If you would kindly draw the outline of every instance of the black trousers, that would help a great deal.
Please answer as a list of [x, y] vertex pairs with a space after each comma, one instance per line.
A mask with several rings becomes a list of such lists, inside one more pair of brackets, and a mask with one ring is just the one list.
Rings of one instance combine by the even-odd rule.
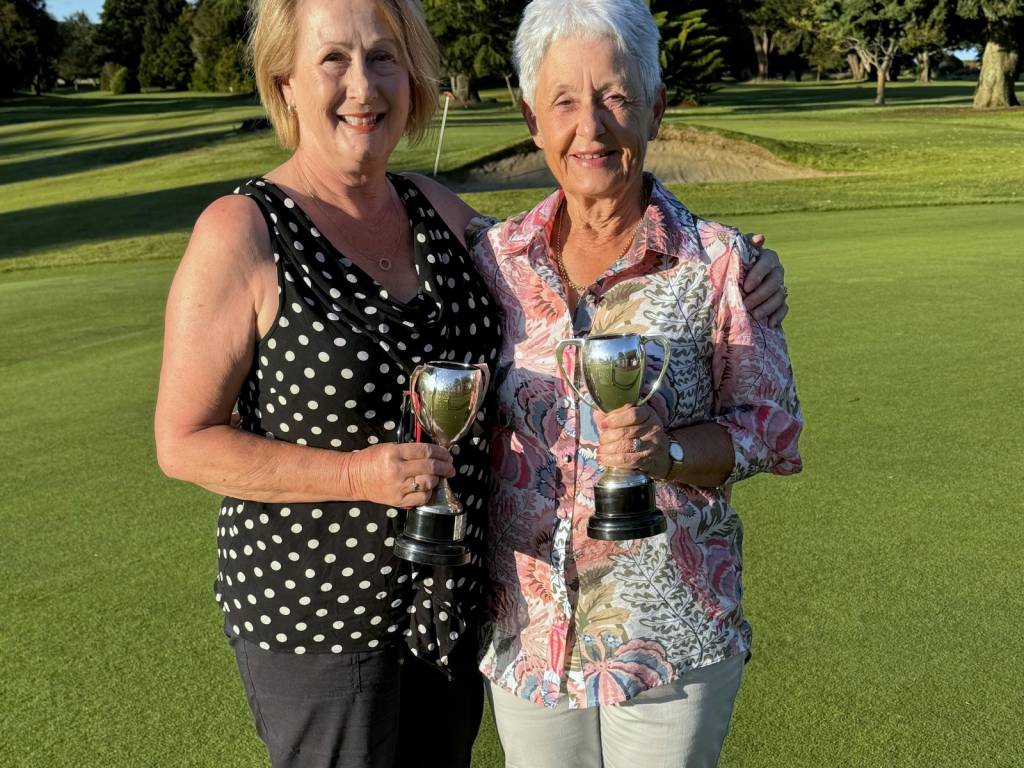
[[264, 651], [256, 645], [229, 635], [258, 734], [267, 747], [272, 768], [470, 768], [472, 745], [481, 721], [483, 702], [483, 683], [476, 666], [475, 633], [467, 631], [450, 659], [453, 682], [400, 646], [370, 653], [319, 654], [299, 655]]

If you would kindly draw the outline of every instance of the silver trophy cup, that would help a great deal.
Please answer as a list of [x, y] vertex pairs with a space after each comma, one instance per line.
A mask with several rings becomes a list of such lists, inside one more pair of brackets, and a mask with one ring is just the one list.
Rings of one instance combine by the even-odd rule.
[[[666, 374], [672, 347], [664, 336], [643, 336], [635, 334], [593, 336], [583, 339], [571, 339], [560, 341], [556, 348], [557, 363], [564, 379], [580, 399], [606, 413], [626, 405], [637, 406], [646, 403], [660, 386]], [[595, 513], [588, 523], [588, 536], [602, 540], [623, 540], [648, 537], [666, 531], [665, 517], [655, 506], [653, 480], [642, 471], [610, 468], [605, 469], [595, 486]], [[641, 391], [646, 375], [647, 361], [645, 346], [649, 341], [660, 345], [664, 354], [661, 370], [647, 394], [641, 397]], [[576, 368], [581, 371], [592, 400], [585, 397], [566, 373], [563, 360], [567, 347], [576, 347]]]
[[[475, 419], [486, 393], [489, 380], [489, 370], [486, 364], [472, 365], [441, 361], [435, 361], [417, 367], [411, 375], [409, 397], [415, 418], [436, 444], [447, 450], [467, 432]], [[466, 564], [470, 558], [469, 548], [465, 544], [466, 515], [461, 504], [455, 496], [446, 478], [442, 478], [427, 504], [409, 510], [403, 530], [395, 542], [394, 549], [398, 557], [417, 563], [439, 566], [452, 566]]]

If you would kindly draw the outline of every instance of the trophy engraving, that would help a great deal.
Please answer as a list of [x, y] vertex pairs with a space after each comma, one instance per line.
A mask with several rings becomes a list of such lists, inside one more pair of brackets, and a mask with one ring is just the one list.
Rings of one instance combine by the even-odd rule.
[[[485, 363], [473, 365], [442, 361], [437, 361], [417, 366], [410, 378], [409, 398], [415, 419], [440, 447], [448, 449], [467, 432], [475, 419], [486, 393], [489, 380], [489, 369]], [[466, 515], [461, 504], [452, 491], [447, 478], [442, 478], [427, 504], [409, 510], [403, 531], [397, 538], [394, 547], [397, 557], [414, 562], [429, 565], [453, 566], [467, 563], [470, 558], [469, 548], [465, 545]]]
[[[557, 364], [564, 380], [580, 399], [606, 413], [627, 405], [638, 406], [647, 402], [664, 381], [671, 353], [671, 346], [664, 336], [643, 336], [636, 334], [621, 334], [562, 340], [556, 347]], [[666, 530], [665, 517], [654, 505], [654, 482], [640, 470], [609, 468], [604, 470], [595, 487], [595, 513], [588, 523], [588, 536], [602, 540], [623, 540], [653, 536]], [[663, 350], [662, 368], [647, 394], [641, 398], [641, 391], [646, 375], [647, 360], [645, 346], [648, 342], [657, 343]], [[576, 347], [576, 366], [581, 372], [591, 398], [585, 397], [566, 373], [564, 365], [564, 351], [569, 347]]]

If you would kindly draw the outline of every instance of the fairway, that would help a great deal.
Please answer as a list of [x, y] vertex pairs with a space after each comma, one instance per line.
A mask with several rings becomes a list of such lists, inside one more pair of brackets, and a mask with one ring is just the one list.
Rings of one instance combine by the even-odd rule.
[[[975, 112], [968, 84], [893, 85], [888, 109], [869, 108], [872, 85], [735, 85], [715, 93], [707, 107], [672, 111], [669, 120], [740, 136], [829, 176], [775, 182], [680, 185], [672, 190], [696, 212], [766, 235], [785, 261], [792, 309], [786, 328], [807, 424], [802, 446], [806, 470], [792, 479], [758, 477], [736, 488], [735, 501], [745, 526], [745, 606], [754, 630], [754, 647], [722, 762], [723, 768], [1024, 766], [1024, 663], [1020, 648], [1024, 419], [1021, 414], [1024, 286], [1024, 110]], [[0, 580], [0, 767], [209, 766], [236, 768], [266, 765], [212, 598], [217, 498], [163, 477], [155, 465], [151, 425], [161, 346], [163, 300], [192, 221], [207, 202], [284, 159], [270, 135], [233, 130], [259, 109], [250, 98], [171, 94], [115, 98], [89, 94], [0, 103], [0, 399], [7, 407], [0, 424]], [[455, 169], [526, 138], [519, 114], [500, 103], [488, 109], [452, 113], [441, 167]], [[480, 210], [504, 216], [536, 203], [544, 189], [466, 195]], [[418, 147], [399, 147], [394, 168], [430, 171], [437, 136]], [[474, 766], [496, 768], [503, 763], [489, 719], [479, 737]]]

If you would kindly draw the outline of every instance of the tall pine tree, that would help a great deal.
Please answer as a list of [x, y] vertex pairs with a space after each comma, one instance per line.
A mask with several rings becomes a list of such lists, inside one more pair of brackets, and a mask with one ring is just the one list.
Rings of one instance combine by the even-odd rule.
[[661, 35], [661, 57], [662, 75], [671, 103], [689, 102], [696, 103], [711, 90], [713, 84], [719, 80], [724, 70], [724, 61], [721, 48], [727, 38], [717, 34], [705, 20], [707, 12], [705, 8], [693, 8], [690, 3], [677, 0], [652, 0], [649, 4]]
[[101, 14], [101, 19], [97, 35], [97, 40], [101, 61], [114, 63], [127, 68], [129, 76], [129, 90], [137, 90], [139, 66], [143, 51], [143, 36], [145, 25], [146, 0], [105, 0]]
[[240, 92], [252, 92], [254, 85], [246, 58], [245, 41], [248, 31], [247, 0], [199, 0], [194, 13], [192, 26], [193, 48], [196, 60], [192, 80], [192, 87], [197, 90]]
[[147, 0], [142, 38], [143, 42], [143, 50], [140, 58], [139, 79], [142, 87], [164, 87], [168, 84], [163, 71], [164, 67], [160, 55], [164, 40], [170, 30], [179, 19], [186, 6], [185, 0]]

